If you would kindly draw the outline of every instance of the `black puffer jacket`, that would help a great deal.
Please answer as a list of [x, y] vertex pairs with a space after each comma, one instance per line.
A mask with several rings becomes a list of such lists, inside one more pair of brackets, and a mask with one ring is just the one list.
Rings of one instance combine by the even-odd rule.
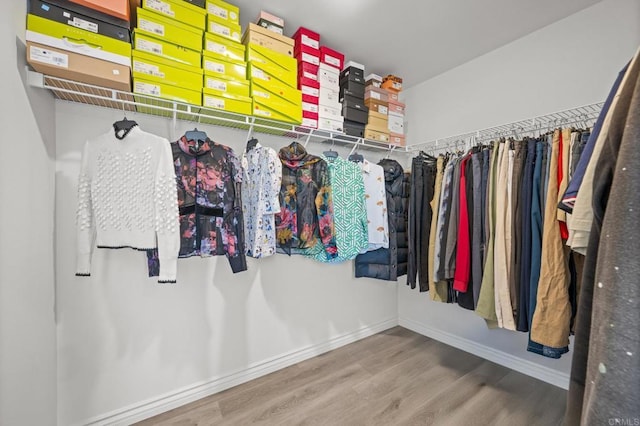
[[357, 256], [355, 264], [355, 277], [367, 277], [392, 281], [396, 281], [399, 276], [406, 275], [408, 262], [408, 205], [410, 184], [409, 175], [404, 173], [403, 168], [396, 160], [388, 159], [383, 159], [378, 164], [383, 167], [385, 176], [389, 229], [389, 249], [383, 248], [368, 252]]

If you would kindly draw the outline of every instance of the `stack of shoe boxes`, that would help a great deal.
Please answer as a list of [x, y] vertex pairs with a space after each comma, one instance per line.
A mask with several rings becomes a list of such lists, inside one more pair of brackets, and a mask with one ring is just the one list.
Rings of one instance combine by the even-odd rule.
[[91, 2], [78, 0], [74, 2], [59, 0], [30, 0], [28, 6], [26, 41], [27, 47], [27, 62], [37, 71], [52, 76], [103, 87], [129, 92], [131, 88], [131, 57], [130, 12], [128, 0], [113, 1], [107, 6], [102, 7]]
[[320, 87], [319, 80], [320, 50], [320, 35], [315, 32], [301, 26], [294, 34], [294, 49], [295, 55], [298, 65], [298, 87], [302, 92], [302, 112], [303, 116], [302, 125], [311, 128], [318, 128]]
[[132, 56], [133, 76], [133, 92], [137, 94], [155, 96], [184, 103], [200, 105], [202, 94], [202, 74], [201, 62], [202, 40], [206, 17], [204, 9], [180, 0], [142, 0], [141, 7], [136, 9], [137, 21], [134, 33], [134, 48]]
[[381, 87], [382, 83], [382, 78], [375, 74], [369, 74], [365, 80], [365, 104], [369, 110], [368, 123], [365, 129], [364, 138], [385, 143], [389, 143], [388, 116], [388, 93]]
[[[250, 81], [250, 91], [252, 102], [252, 114], [255, 116], [299, 125], [302, 121], [302, 92], [297, 89], [298, 71], [297, 60], [293, 57], [294, 49], [294, 40], [281, 34], [277, 31], [273, 31], [272, 25], [263, 26], [256, 24], [250, 23], [243, 37], [243, 42], [246, 47], [247, 75]], [[263, 11], [257, 21], [266, 20], [267, 14]], [[281, 20], [271, 15], [269, 22]]]
[[344, 63], [344, 56], [343, 54], [325, 46], [320, 46], [320, 61], [318, 73], [319, 95], [318, 128], [323, 130], [343, 132], [343, 123], [344, 119], [341, 114], [342, 108], [339, 97], [340, 89], [340, 81], [339, 76]]
[[405, 145], [404, 122], [405, 104], [399, 101], [399, 94], [402, 89], [402, 78], [395, 76], [389, 75], [383, 78], [382, 87], [387, 91], [388, 97], [388, 128], [390, 136], [389, 142], [393, 144], [403, 146]]
[[359, 137], [363, 137], [365, 128], [368, 121], [368, 109], [365, 104], [364, 96], [365, 94], [364, 65], [352, 61], [348, 61], [340, 75], [340, 89], [339, 98], [342, 103], [342, 114], [344, 118], [344, 131], [347, 135]]
[[245, 59], [245, 47], [241, 42], [241, 28], [239, 24], [239, 7], [220, 0], [206, 0], [207, 30], [204, 37], [202, 65], [204, 70], [203, 106], [240, 114], [250, 115], [252, 110], [252, 102], [250, 96], [250, 86], [247, 76], [247, 65]]

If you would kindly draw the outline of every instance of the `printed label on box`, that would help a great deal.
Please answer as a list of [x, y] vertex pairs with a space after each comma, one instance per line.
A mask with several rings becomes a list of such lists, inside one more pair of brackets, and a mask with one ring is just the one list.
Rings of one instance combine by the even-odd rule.
[[340, 60], [327, 54], [325, 54], [325, 56], [324, 61], [329, 64], [339, 68], [340, 66]]
[[137, 39], [137, 48], [140, 50], [155, 54], [162, 55], [163, 51], [162, 50], [162, 45], [148, 40], [142, 39]]
[[230, 28], [211, 21], [210, 26], [210, 31], [227, 37], [231, 37], [231, 32]]
[[302, 85], [301, 88], [302, 93], [305, 95], [307, 95], [317, 97], [319, 96], [319, 89], [307, 86]]
[[68, 55], [66, 54], [56, 52], [39, 48], [31, 45], [30, 50], [30, 58], [31, 60], [56, 66], [64, 68], [68, 68]]
[[171, 5], [163, 1], [159, 0], [146, 0], [146, 6], [150, 9], [152, 9], [169, 16], [175, 17], [175, 13], [172, 10]]
[[341, 116], [341, 112], [338, 110], [337, 109], [325, 106], [322, 106], [322, 114], [324, 115], [337, 116]]
[[209, 40], [207, 40], [206, 46], [206, 50], [209, 51], [224, 55], [226, 54], [227, 50], [226, 46], [222, 44]]
[[306, 127], [317, 128], [318, 126], [318, 120], [314, 119], [307, 118], [303, 118], [302, 125]]
[[303, 71], [303, 76], [304, 78], [308, 78], [313, 80], [318, 81], [318, 76], [315, 74], [305, 71]]
[[315, 40], [304, 34], [302, 34], [301, 39], [301, 44], [306, 45], [315, 49], [319, 49], [319, 41]]
[[222, 99], [206, 96], [205, 97], [205, 106], [220, 109], [225, 109], [225, 101]]
[[336, 75], [325, 71], [322, 71], [321, 78], [321, 82], [326, 82], [327, 84], [336, 86], [339, 85], [339, 81]]
[[381, 96], [380, 93], [373, 91], [371, 91], [370, 94], [370, 98], [376, 99], [377, 100], [381, 100]]
[[138, 25], [141, 29], [155, 34], [160, 36], [164, 36], [165, 32], [164, 25], [160, 24], [147, 20], [143, 18], [138, 18]]
[[263, 71], [257, 68], [252, 68], [252, 77], [253, 77], [269, 81], [270, 79]]
[[379, 105], [378, 108], [378, 112], [381, 114], [388, 115], [388, 107], [381, 105]]
[[158, 66], [146, 63], [137, 60], [133, 60], [133, 66], [134, 72], [142, 73], [144, 74], [156, 76], [162, 78], [166, 77], [164, 73], [160, 71]]
[[254, 97], [263, 97], [261, 98], [269, 99], [270, 97], [270, 93], [256, 90], [252, 90], [254, 91], [252, 92]]
[[209, 3], [208, 6], [207, 11], [208, 13], [221, 18], [227, 20], [229, 19], [228, 12], [227, 10], [214, 4]]
[[217, 90], [225, 92], [227, 91], [227, 84], [226, 82], [211, 78], [207, 78], [207, 80], [206, 87]]
[[325, 93], [326, 93], [326, 99], [330, 102], [339, 102], [339, 93], [332, 91], [322, 92]]
[[313, 112], [314, 113], [318, 113], [319, 109], [318, 105], [306, 102], [304, 102], [303, 101], [302, 106], [303, 111]]
[[74, 16], [73, 20], [69, 20], [68, 23], [69, 25], [82, 29], [95, 33], [98, 33], [98, 24], [84, 20], [80, 18]]
[[264, 116], [269, 117], [271, 116], [271, 112], [264, 110], [254, 109], [254, 114]]
[[315, 65], [319, 65], [320, 61], [319, 58], [313, 55], [306, 53], [303, 52], [302, 55], [302, 61], [310, 63]]
[[225, 74], [226, 69], [224, 64], [223, 64], [208, 60], [205, 60], [205, 69], [211, 71], [216, 72], [220, 74]]
[[161, 91], [160, 86], [152, 84], [141, 82], [135, 82], [134, 92], [147, 95], [157, 96], [161, 96]]

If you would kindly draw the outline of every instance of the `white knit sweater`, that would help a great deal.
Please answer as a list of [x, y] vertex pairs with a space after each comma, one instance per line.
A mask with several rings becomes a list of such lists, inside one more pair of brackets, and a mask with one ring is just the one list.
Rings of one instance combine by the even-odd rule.
[[76, 275], [90, 276], [91, 256], [95, 245], [101, 248], [119, 248], [128, 247], [140, 250], [157, 248], [160, 262], [159, 282], [175, 282], [177, 261], [180, 245], [177, 194], [171, 147], [168, 140], [143, 131], [136, 125], [123, 140], [116, 139], [113, 130], [85, 143], [78, 186], [77, 234], [77, 266]]

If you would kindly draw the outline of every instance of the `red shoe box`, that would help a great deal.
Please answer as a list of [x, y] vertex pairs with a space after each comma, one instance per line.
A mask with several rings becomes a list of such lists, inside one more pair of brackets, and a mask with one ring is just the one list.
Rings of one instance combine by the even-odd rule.
[[313, 119], [314, 120], [318, 120], [319, 118], [319, 113], [317, 112], [312, 112], [303, 110], [303, 118]]
[[341, 53], [325, 46], [320, 46], [320, 61], [327, 64], [337, 68], [339, 73], [343, 69], [344, 59], [344, 54]]
[[319, 49], [320, 35], [317, 33], [301, 26], [294, 34], [292, 38], [294, 39], [295, 44], [296, 48], [301, 45], [307, 46], [317, 50]]
[[319, 104], [319, 90], [320, 86], [319, 82], [309, 78], [300, 78], [298, 82], [298, 89], [302, 91], [302, 101], [312, 104]]
[[298, 67], [298, 76], [299, 80], [302, 78], [306, 78], [314, 80], [319, 81], [318, 75], [319, 67], [310, 63], [306, 62], [299, 62]]
[[294, 49], [294, 55], [298, 60], [299, 63], [307, 62], [315, 66], [319, 66], [320, 62], [321, 51], [305, 45], [296, 45]]

